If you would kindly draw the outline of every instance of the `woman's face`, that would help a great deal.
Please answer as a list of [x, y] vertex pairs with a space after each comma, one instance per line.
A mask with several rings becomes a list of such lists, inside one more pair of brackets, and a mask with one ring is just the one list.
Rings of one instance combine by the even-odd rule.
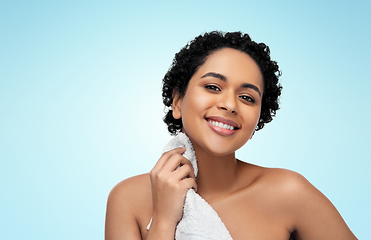
[[177, 119], [182, 118], [183, 130], [191, 140], [195, 148], [200, 147], [210, 154], [220, 156], [231, 154], [244, 145], [252, 135], [259, 121], [263, 91], [263, 78], [259, 68], [252, 58], [247, 54], [237, 50], [229, 48], [225, 48], [214, 52], [207, 59], [199, 68], [190, 80], [185, 94], [182, 98], [175, 94], [173, 105], [173, 116]]

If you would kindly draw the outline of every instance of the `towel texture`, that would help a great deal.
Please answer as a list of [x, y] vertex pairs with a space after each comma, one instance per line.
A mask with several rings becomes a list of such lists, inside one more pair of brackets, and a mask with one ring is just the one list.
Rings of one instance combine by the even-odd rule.
[[[176, 240], [233, 240], [223, 222], [215, 211], [205, 200], [192, 189], [189, 189], [186, 195], [183, 211], [183, 215], [176, 228], [175, 237]], [[184, 133], [180, 133], [172, 139], [164, 148], [163, 152], [169, 151], [175, 148], [185, 146], [186, 150], [183, 156], [187, 158], [192, 163], [196, 177], [198, 173], [197, 161], [192, 144], [188, 137]], [[151, 223], [147, 227], [148, 230]]]

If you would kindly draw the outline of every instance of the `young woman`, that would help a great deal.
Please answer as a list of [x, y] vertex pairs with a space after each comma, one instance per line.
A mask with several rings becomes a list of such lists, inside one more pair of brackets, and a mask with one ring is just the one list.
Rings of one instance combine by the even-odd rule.
[[[181, 155], [186, 149], [178, 148], [163, 154], [150, 173], [126, 179], [113, 188], [108, 198], [105, 236], [107, 240], [173, 239], [177, 223], [181, 219], [185, 194], [191, 187], [213, 207], [225, 225], [233, 239], [276, 240], [298, 239], [314, 240], [327, 239], [345, 240], [356, 239], [338, 212], [328, 199], [302, 176], [289, 170], [264, 168], [238, 160], [235, 156], [235, 151], [244, 145], [254, 134], [270, 121], [279, 107], [278, 98], [281, 93], [281, 87], [277, 80], [280, 74], [277, 63], [270, 59], [269, 49], [265, 44], [253, 42], [248, 35], [238, 32], [232, 33], [210, 32], [198, 37], [187, 45], [176, 55], [171, 68], [163, 79], [163, 103], [170, 108], [164, 119], [170, 133], [184, 132], [191, 140], [197, 157], [199, 173], [196, 180], [191, 163]], [[153, 216], [150, 230], [145, 229]]]

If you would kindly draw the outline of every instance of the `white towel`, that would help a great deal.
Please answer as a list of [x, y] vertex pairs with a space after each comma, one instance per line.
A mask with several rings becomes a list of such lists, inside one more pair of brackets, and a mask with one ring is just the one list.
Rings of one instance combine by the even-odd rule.
[[[205, 200], [192, 189], [189, 189], [186, 194], [182, 218], [179, 222], [176, 228], [175, 237], [176, 240], [233, 240], [223, 222], [215, 211]], [[167, 152], [175, 148], [186, 146], [186, 151], [182, 154], [192, 163], [196, 177], [198, 173], [197, 161], [192, 144], [188, 137], [184, 133], [180, 133], [172, 139], [164, 148], [163, 152]], [[148, 231], [151, 224], [151, 221], [147, 227]]]

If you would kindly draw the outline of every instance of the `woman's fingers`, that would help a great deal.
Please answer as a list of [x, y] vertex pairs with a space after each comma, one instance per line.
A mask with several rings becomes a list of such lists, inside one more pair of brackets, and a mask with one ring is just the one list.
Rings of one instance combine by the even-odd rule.
[[[152, 169], [151, 174], [153, 177], [156, 176], [170, 177], [169, 174], [175, 174], [179, 180], [186, 177], [190, 177], [195, 179], [195, 176], [193, 167], [189, 160], [184, 157], [181, 155], [185, 150], [185, 148], [177, 148], [163, 154], [156, 164], [154, 168]], [[183, 166], [189, 166], [184, 168], [183, 167], [182, 171], [176, 171]], [[188, 169], [185, 171], [183, 170]]]
[[187, 179], [183, 179], [181, 182], [181, 184], [183, 184], [185, 189], [187, 190], [193, 188], [196, 193], [197, 191], [197, 184], [194, 178], [185, 178]]
[[[153, 182], [166, 182], [172, 185], [174, 184], [182, 187], [191, 188], [195, 188], [197, 184], [196, 183], [196, 178], [194, 173], [194, 169], [190, 161], [181, 155], [185, 150], [184, 146], [181, 148], [177, 148], [167, 152], [162, 155], [150, 173], [150, 176]], [[180, 182], [188, 178], [194, 179], [190, 187], [186, 186], [182, 183], [181, 185]]]
[[182, 148], [177, 148], [167, 152], [163, 153], [162, 155], [153, 168], [152, 171], [157, 171], [161, 169], [162, 169], [165, 164], [169, 159], [172, 155], [177, 154], [181, 155], [180, 154], [184, 153], [185, 149], [185, 147], [180, 147]]
[[191, 163], [185, 163], [173, 172], [173, 177], [177, 180], [179, 181], [186, 177], [195, 179], [195, 176], [193, 168], [190, 164]]
[[176, 153], [174, 153], [163, 166], [163, 168], [165, 171], [169, 171], [171, 172], [176, 170], [179, 166], [188, 165], [193, 169], [193, 167], [190, 161], [184, 157], [180, 154]]

